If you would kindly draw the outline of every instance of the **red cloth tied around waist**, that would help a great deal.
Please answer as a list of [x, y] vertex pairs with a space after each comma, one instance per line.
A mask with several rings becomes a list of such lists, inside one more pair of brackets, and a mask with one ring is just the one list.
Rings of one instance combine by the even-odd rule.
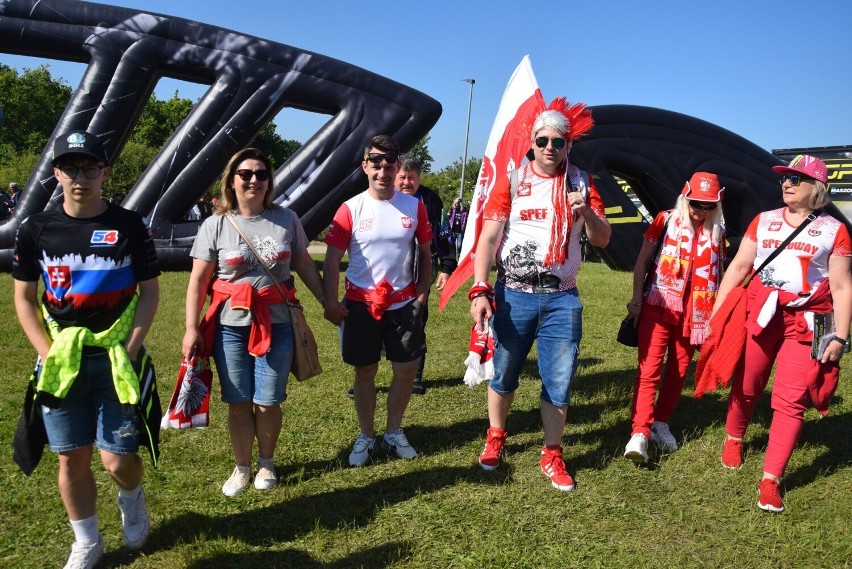
[[232, 309], [245, 309], [251, 312], [252, 320], [248, 348], [249, 353], [256, 357], [262, 357], [269, 351], [271, 338], [271, 317], [268, 305], [296, 301], [294, 289], [280, 283], [288, 297], [282, 298], [277, 286], [269, 286], [259, 289], [254, 288], [248, 283], [234, 283], [218, 279], [211, 284], [212, 296], [210, 304], [200, 324], [199, 329], [204, 342], [203, 357], [210, 357], [214, 340], [218, 316], [226, 300], [230, 299]]
[[412, 299], [416, 296], [416, 288], [413, 282], [394, 294], [392, 285], [385, 279], [380, 282], [375, 289], [371, 290], [363, 289], [353, 284], [347, 279], [345, 284], [346, 288], [345, 294], [345, 298], [355, 301], [367, 303], [369, 312], [375, 320], [380, 320], [385, 310], [392, 304]]

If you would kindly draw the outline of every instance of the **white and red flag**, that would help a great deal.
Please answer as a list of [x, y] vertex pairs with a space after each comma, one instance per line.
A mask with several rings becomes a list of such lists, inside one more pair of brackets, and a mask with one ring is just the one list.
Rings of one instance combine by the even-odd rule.
[[471, 202], [458, 266], [442, 289], [439, 301], [439, 309], [443, 309], [450, 298], [473, 274], [474, 268], [473, 261], [483, 220], [482, 214], [487, 198], [499, 176], [505, 176], [511, 171], [518, 168], [530, 147], [531, 143], [523, 133], [522, 122], [530, 116], [531, 109], [544, 106], [544, 101], [532, 69], [529, 57], [527, 54], [512, 74], [503, 95], [484, 153], [476, 187]]

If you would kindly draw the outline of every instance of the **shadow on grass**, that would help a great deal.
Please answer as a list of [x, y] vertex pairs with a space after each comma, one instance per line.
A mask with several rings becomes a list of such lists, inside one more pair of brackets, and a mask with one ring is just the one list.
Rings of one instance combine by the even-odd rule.
[[308, 553], [295, 549], [288, 549], [277, 551], [237, 553], [225, 553], [219, 554], [188, 566], [194, 569], [206, 569], [242, 567], [285, 568], [304, 568], [329, 569], [361, 567], [387, 567], [398, 561], [406, 559], [412, 548], [405, 543], [391, 542], [378, 547], [362, 551], [334, 562], [324, 563], [316, 560]]
[[[433, 468], [426, 473], [418, 471], [372, 482], [364, 486], [341, 489], [291, 500], [234, 514], [213, 516], [198, 512], [184, 512], [156, 527], [145, 549], [168, 549], [180, 544], [190, 544], [200, 540], [221, 539], [237, 540], [255, 547], [263, 547], [271, 543], [292, 541], [321, 527], [330, 530], [365, 527], [373, 521], [383, 507], [401, 503], [423, 494], [438, 491], [462, 482], [476, 484], [502, 484], [510, 473], [494, 476], [487, 475], [474, 465], [469, 468]], [[305, 554], [285, 549], [272, 561], [290, 567], [304, 560], [306, 567], [381, 567], [398, 558], [409, 549], [404, 543], [391, 543], [359, 552], [353, 556], [331, 564], [316, 564]], [[244, 555], [224, 554], [204, 561], [204, 567], [210, 566], [208, 561], [219, 566], [243, 566], [240, 561], [245, 560], [250, 567], [252, 560], [258, 561], [257, 566], [280, 566], [266, 564], [264, 555], [251, 552]]]

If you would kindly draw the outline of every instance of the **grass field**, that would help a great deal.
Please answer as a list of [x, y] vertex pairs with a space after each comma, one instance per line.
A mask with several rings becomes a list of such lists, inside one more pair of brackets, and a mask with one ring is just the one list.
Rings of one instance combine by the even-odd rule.
[[[580, 288], [585, 307], [581, 361], [564, 438], [569, 469], [578, 483], [574, 493], [554, 490], [538, 468], [541, 432], [534, 352], [509, 417], [507, 455], [499, 470], [487, 474], [476, 465], [487, 426], [484, 385], [471, 389], [461, 383], [470, 323], [465, 296], [460, 294], [439, 314], [432, 295], [425, 396], [413, 398], [405, 418], [406, 435], [421, 455], [411, 462], [380, 456], [365, 468], [349, 469], [346, 458], [358, 430], [353, 406], [346, 394], [353, 372], [339, 360], [336, 329], [321, 319], [321, 311], [309, 294], [301, 294], [319, 342], [325, 373], [304, 383], [291, 383], [276, 460], [281, 484], [266, 493], [249, 488], [241, 497], [225, 498], [219, 489], [234, 467], [225, 425], [226, 410], [214, 389], [211, 426], [205, 430], [163, 432], [161, 466], [155, 471], [146, 457], [145, 485], [153, 526], [151, 538], [140, 554], [124, 550], [115, 488], [97, 467], [100, 526], [108, 548], [102, 567], [172, 568], [261, 567], [345, 568], [628, 567], [632, 569], [668, 567], [831, 568], [852, 566], [852, 420], [852, 361], [849, 357], [829, 416], [821, 419], [811, 410], [784, 482], [786, 513], [773, 516], [756, 508], [757, 493], [770, 415], [769, 397], [763, 396], [746, 439], [746, 465], [741, 471], [728, 471], [719, 464], [726, 393], [711, 394], [700, 400], [690, 398], [691, 378], [671, 425], [683, 448], [665, 458], [655, 457], [648, 468], [638, 468], [621, 456], [630, 433], [629, 412], [637, 353], [613, 340], [630, 291], [630, 275], [590, 263], [581, 269]], [[48, 452], [33, 476], [25, 478], [11, 460], [11, 442], [28, 371], [35, 356], [15, 320], [10, 275], [0, 275], [0, 336], [5, 337], [0, 365], [0, 476], [0, 567], [61, 567], [73, 538], [56, 489], [56, 459]], [[165, 273], [161, 279], [162, 299], [148, 344], [156, 362], [163, 405], [169, 400], [179, 364], [187, 273]], [[382, 388], [389, 383], [389, 365], [382, 363], [377, 381]], [[383, 390], [377, 412], [377, 425], [384, 425]]]

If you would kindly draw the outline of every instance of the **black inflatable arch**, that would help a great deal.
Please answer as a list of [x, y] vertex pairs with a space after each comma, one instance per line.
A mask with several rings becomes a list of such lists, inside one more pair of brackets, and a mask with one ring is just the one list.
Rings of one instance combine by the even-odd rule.
[[[730, 243], [729, 258], [733, 256], [748, 225], [759, 212], [783, 206], [777, 175], [770, 169], [783, 161], [733, 132], [694, 117], [650, 107], [626, 105], [591, 106], [595, 127], [572, 148], [572, 161], [592, 174], [607, 208], [621, 206], [621, 213], [611, 217], [614, 230], [610, 245], [601, 252], [608, 265], [616, 269], [632, 270], [648, 225], [644, 220], [618, 224], [619, 218], [641, 218], [638, 209], [616, 182], [615, 176], [627, 181], [650, 214], [672, 207], [684, 184], [696, 170], [716, 173], [725, 189], [723, 208]], [[846, 219], [834, 205], [826, 209], [841, 221]]]
[[[189, 268], [188, 244], [197, 232], [198, 223], [177, 223], [216, 178], [231, 155], [244, 146], [284, 107], [326, 114], [332, 117], [284, 164], [279, 167], [274, 176], [275, 201], [292, 209], [299, 215], [309, 236], [315, 236], [327, 225], [340, 203], [364, 188], [359, 166], [363, 149], [373, 135], [382, 133], [394, 136], [405, 149], [413, 145], [429, 131], [441, 115], [441, 104], [423, 93], [344, 62], [289, 46], [188, 20], [100, 4], [65, 0], [6, 0], [0, 3], [0, 48], [2, 52], [87, 63], [87, 69], [55, 129], [54, 136], [75, 129], [85, 129], [99, 136], [111, 157], [118, 157], [158, 80], [164, 76], [211, 85], [177, 131], [172, 135], [122, 204], [150, 218], [162, 264], [169, 268]], [[13, 217], [0, 225], [0, 269], [9, 271], [16, 227], [31, 213], [58, 206], [62, 191], [52, 175], [49, 144], [24, 188]]]

